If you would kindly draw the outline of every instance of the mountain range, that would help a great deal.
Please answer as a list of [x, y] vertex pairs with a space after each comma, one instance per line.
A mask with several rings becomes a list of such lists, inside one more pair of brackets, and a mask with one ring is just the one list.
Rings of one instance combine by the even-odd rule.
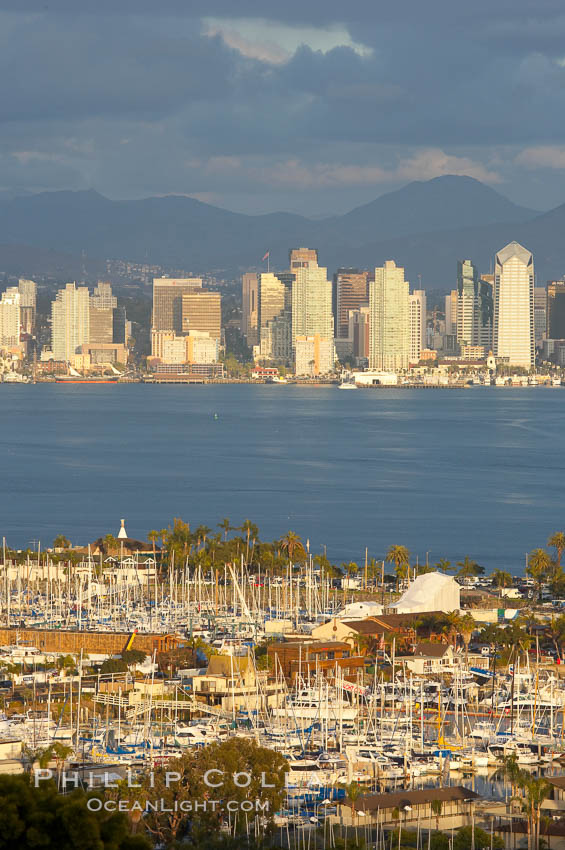
[[89, 275], [101, 275], [106, 257], [187, 269], [193, 273], [220, 271], [230, 274], [261, 267], [261, 257], [269, 249], [272, 268], [287, 268], [289, 248], [304, 245], [318, 248], [320, 261], [331, 273], [340, 266], [375, 267], [390, 258], [405, 266], [408, 279], [429, 289], [450, 288], [454, 283], [457, 259], [472, 258], [484, 274], [490, 270], [495, 251], [515, 239], [532, 251], [539, 285], [565, 274], [565, 204], [545, 213], [518, 206], [493, 189], [470, 177], [445, 176], [426, 181], [414, 182], [347, 213], [316, 220], [289, 213], [250, 215], [228, 211], [185, 196], [154, 197], [140, 200], [111, 200], [92, 190], [48, 192], [0, 201], [0, 267], [12, 274], [40, 274], [42, 263], [47, 273], [62, 275], [87, 267]]

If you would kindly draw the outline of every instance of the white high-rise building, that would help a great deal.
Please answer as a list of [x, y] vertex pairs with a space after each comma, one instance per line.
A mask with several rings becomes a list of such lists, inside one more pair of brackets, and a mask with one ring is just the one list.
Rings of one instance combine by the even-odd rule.
[[427, 305], [426, 294], [424, 290], [415, 290], [409, 297], [410, 337], [410, 363], [414, 364], [419, 362], [422, 349], [427, 347]]
[[509, 365], [530, 370], [535, 362], [534, 321], [534, 266], [532, 253], [516, 242], [512, 242], [495, 255], [494, 294], [494, 356], [500, 358], [506, 358]]
[[74, 283], [68, 283], [65, 288], [58, 291], [56, 298], [52, 303], [52, 344], [53, 358], [58, 361], [72, 361], [75, 355], [80, 353], [80, 347], [90, 342], [90, 299], [88, 287], [76, 287]]
[[0, 345], [5, 346], [13, 346], [18, 345], [20, 341], [21, 325], [21, 297], [17, 287], [9, 287], [2, 295], [0, 302]]
[[27, 307], [35, 309], [36, 307], [36, 289], [37, 291], [36, 283], [32, 280], [19, 278], [18, 289], [20, 296], [21, 307]]
[[327, 278], [327, 268], [319, 267], [315, 260], [304, 261], [301, 267], [294, 266], [292, 270], [296, 276], [292, 286], [292, 345], [295, 349], [297, 336], [313, 337], [317, 335], [324, 340], [334, 340], [334, 328], [332, 304], [332, 284]]
[[369, 368], [388, 371], [397, 371], [408, 368], [410, 360], [410, 325], [409, 302], [409, 285], [404, 276], [404, 268], [396, 266], [395, 261], [386, 261], [383, 267], [375, 267], [375, 280], [370, 282], [369, 290], [370, 326]]

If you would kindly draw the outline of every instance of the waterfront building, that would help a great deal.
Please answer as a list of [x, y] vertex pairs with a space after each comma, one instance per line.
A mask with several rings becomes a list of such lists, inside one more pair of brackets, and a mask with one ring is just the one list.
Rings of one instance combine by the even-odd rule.
[[91, 298], [89, 310], [89, 342], [94, 343], [113, 343], [113, 309], [110, 307], [99, 307], [92, 303], [94, 299]]
[[322, 338], [320, 334], [315, 334], [311, 336], [298, 336], [295, 341], [295, 375], [300, 376], [307, 376], [312, 377], [329, 374], [335, 370], [335, 351], [333, 339]]
[[412, 365], [420, 362], [422, 350], [426, 348], [426, 343], [427, 329], [426, 325], [427, 311], [426, 294], [424, 290], [415, 290], [409, 297], [410, 340], [410, 351], [409, 360]]
[[375, 268], [375, 279], [370, 282], [370, 343], [369, 364], [370, 370], [387, 370], [394, 371], [407, 369], [410, 359], [410, 326], [409, 303], [409, 284], [404, 275], [404, 268], [398, 267], [394, 261], [390, 260], [385, 262], [384, 266]]
[[258, 275], [255, 273], [247, 273], [242, 276], [242, 320], [241, 329], [242, 333], [246, 339], [247, 345], [251, 348], [259, 343], [258, 324], [259, 296], [259, 286]]
[[281, 274], [265, 273], [259, 276], [258, 324], [259, 328], [259, 353], [263, 359], [291, 360], [291, 288], [294, 275], [286, 276], [285, 280]]
[[292, 285], [292, 344], [294, 349], [298, 336], [310, 336], [319, 335], [322, 340], [331, 340], [333, 346], [334, 328], [332, 306], [332, 284], [327, 278], [327, 268], [318, 266], [317, 262], [311, 261], [304, 261], [302, 265], [293, 267], [295, 278]]
[[201, 290], [183, 293], [182, 298], [182, 333], [186, 334], [191, 331], [195, 331], [209, 334], [210, 338], [219, 340], [221, 336], [221, 293]]
[[548, 339], [565, 339], [565, 280], [548, 281], [546, 293], [546, 335]]
[[152, 335], [152, 358], [163, 364], [174, 365], [197, 364], [201, 365], [217, 363], [219, 355], [219, 340], [206, 332], [192, 331], [185, 335], [176, 335], [171, 331], [154, 331]]
[[20, 344], [21, 324], [21, 296], [17, 287], [9, 287], [2, 295], [0, 302], [0, 346], [16, 346]]
[[182, 296], [202, 289], [202, 278], [171, 278], [163, 277], [153, 279], [153, 305], [152, 328], [157, 331], [174, 331], [178, 334], [182, 334]]
[[511, 242], [495, 255], [494, 306], [494, 329], [493, 352], [496, 358], [503, 358], [512, 367], [533, 368], [535, 360], [534, 327], [534, 303], [533, 299], [534, 279], [534, 266], [532, 253], [516, 242]]
[[68, 283], [64, 288], [59, 290], [56, 297], [51, 306], [52, 336], [52, 346], [53, 358], [58, 361], [72, 361], [76, 354], [80, 354], [82, 344], [88, 344], [90, 340], [90, 295], [87, 287], [76, 287], [75, 283]]
[[335, 335], [339, 338], [346, 338], [349, 334], [349, 312], [358, 309], [364, 304], [368, 303], [368, 271], [361, 271], [357, 269], [341, 268], [335, 274], [333, 280], [333, 309], [335, 320]]

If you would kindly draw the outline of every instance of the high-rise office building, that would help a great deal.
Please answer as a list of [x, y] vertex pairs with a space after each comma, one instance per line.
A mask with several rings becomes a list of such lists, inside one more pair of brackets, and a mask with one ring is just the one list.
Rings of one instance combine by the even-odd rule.
[[91, 297], [91, 305], [97, 308], [114, 309], [118, 306], [117, 297], [113, 295], [111, 283], [104, 281], [98, 281], [98, 282]]
[[21, 332], [32, 335], [35, 329], [36, 307], [36, 293], [37, 289], [35, 281], [20, 278], [18, 284], [18, 291], [20, 295], [20, 312]]
[[2, 294], [0, 301], [0, 346], [14, 346], [19, 345], [20, 341], [21, 327], [21, 296], [17, 287], [9, 287]]
[[182, 333], [186, 334], [192, 331], [208, 333], [210, 338], [219, 340], [221, 336], [221, 293], [199, 290], [182, 294]]
[[458, 290], [451, 290], [449, 294], [445, 298], [445, 334], [449, 336], [456, 336], [457, 332], [457, 324]]
[[495, 255], [494, 296], [494, 356], [506, 359], [510, 366], [521, 367], [529, 370], [534, 366], [535, 358], [534, 329], [534, 304], [533, 300], [534, 280], [534, 266], [532, 253], [516, 242], [511, 242]]
[[260, 355], [266, 359], [289, 360], [291, 356], [291, 288], [294, 275], [287, 273], [264, 273], [259, 276], [259, 296], [258, 315]]
[[242, 276], [242, 323], [241, 330], [246, 339], [248, 346], [251, 347], [258, 344], [259, 340], [258, 327], [258, 314], [259, 288], [258, 275], [255, 273], [247, 273]]
[[294, 349], [297, 336], [313, 337], [317, 334], [323, 339], [334, 339], [334, 328], [332, 306], [332, 284], [327, 278], [327, 268], [318, 266], [315, 261], [305, 261], [304, 265], [294, 267], [295, 280], [292, 285], [292, 344]]
[[302, 247], [295, 249], [291, 249], [289, 252], [289, 268], [291, 272], [295, 272], [296, 269], [308, 266], [311, 263], [318, 265], [318, 253], [317, 249], [310, 249]]
[[492, 288], [490, 283], [480, 279], [476, 268], [470, 259], [457, 262], [457, 303], [456, 326], [457, 342], [459, 346], [483, 346], [487, 351], [492, 345], [492, 317], [493, 309]]
[[534, 336], [536, 348], [540, 348], [546, 336], [547, 318], [547, 290], [543, 287], [534, 287]]
[[396, 266], [395, 261], [386, 261], [384, 266], [375, 268], [375, 278], [369, 285], [370, 302], [370, 341], [369, 368], [374, 369], [392, 371], [408, 368], [410, 356], [409, 282], [404, 278], [404, 268]]
[[548, 339], [565, 339], [565, 280], [549, 281], [547, 285], [546, 306], [546, 335]]
[[56, 298], [52, 303], [51, 317], [52, 321], [52, 349], [54, 359], [60, 361], [71, 361], [74, 356], [78, 354], [81, 346], [89, 343], [90, 333], [90, 295], [87, 287], [78, 287], [73, 283], [69, 283], [62, 289], [58, 291]]
[[369, 306], [367, 303], [356, 310], [349, 311], [349, 323], [348, 338], [352, 340], [353, 356], [357, 359], [369, 359], [369, 336], [370, 332], [369, 315]]
[[409, 359], [411, 364], [415, 364], [420, 361], [422, 349], [427, 348], [427, 305], [426, 294], [424, 290], [416, 290], [409, 295], [410, 340], [410, 354]]
[[364, 304], [368, 304], [368, 271], [360, 271], [356, 269], [341, 269], [337, 270], [333, 280], [333, 308], [335, 320], [335, 337], [346, 338], [349, 332], [349, 311], [358, 309]]
[[153, 306], [152, 329], [157, 331], [162, 330], [173, 330], [179, 336], [182, 332], [182, 296], [202, 289], [202, 278], [167, 278], [153, 278]]

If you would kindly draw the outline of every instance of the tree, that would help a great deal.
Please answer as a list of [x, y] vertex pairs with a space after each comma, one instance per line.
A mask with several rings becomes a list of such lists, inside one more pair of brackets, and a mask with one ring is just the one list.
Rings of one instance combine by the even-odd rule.
[[60, 533], [54, 540], [53, 543], [53, 548], [67, 549], [71, 547], [71, 543], [70, 540]]
[[395, 567], [394, 567], [396, 578], [396, 588], [398, 591], [399, 581], [408, 577], [410, 560], [410, 553], [408, 549], [401, 545], [392, 545], [389, 549], [384, 559], [389, 563], [394, 563]]
[[205, 544], [207, 538], [211, 531], [211, 529], [205, 525], [201, 525], [197, 527], [195, 532], [197, 549], [201, 544]]
[[484, 830], [478, 827], [464, 826], [457, 831], [453, 841], [453, 850], [479, 850], [479, 848], [493, 848], [493, 850], [503, 850], [504, 846], [504, 840], [497, 836], [492, 837]]
[[103, 539], [104, 548], [106, 555], [113, 551], [116, 551], [118, 547], [118, 539], [113, 535], [109, 533]]
[[0, 850], [31, 850], [38, 847], [66, 850], [150, 850], [151, 846], [145, 837], [132, 836], [126, 816], [122, 813], [94, 812], [87, 807], [88, 798], [84, 791], [77, 790], [65, 795], [58, 793], [54, 781], [42, 782], [35, 789], [32, 777], [0, 775]]
[[522, 808], [528, 819], [528, 833], [529, 837], [528, 844], [530, 850], [540, 850], [540, 830], [541, 808], [551, 789], [551, 785], [542, 777], [536, 777], [518, 767], [517, 760], [515, 756], [503, 758], [503, 770], [510, 779], [514, 788], [519, 789]]
[[458, 571], [457, 576], [461, 578], [472, 577], [476, 577], [484, 574], [485, 570], [484, 567], [480, 566], [477, 562], [466, 556], [462, 562], [457, 562]]
[[249, 545], [251, 536], [254, 540], [258, 537], [259, 531], [258, 527], [247, 518], [242, 524], [240, 531], [246, 534], [246, 562], [250, 561], [249, 560]]
[[443, 804], [441, 800], [435, 799], [431, 801], [431, 810], [434, 815], [436, 819], [436, 828], [439, 832], [439, 819], [442, 812]]
[[563, 656], [563, 645], [565, 641], [565, 615], [562, 614], [557, 617], [552, 617], [548, 629], [548, 633], [560, 658]]
[[218, 522], [218, 527], [223, 531], [224, 537], [224, 542], [227, 541], [227, 537], [228, 533], [232, 528], [229, 518], [225, 517], [219, 524]]
[[470, 614], [461, 615], [459, 622], [458, 627], [464, 643], [466, 664], [468, 665], [468, 650], [470, 641], [473, 633], [477, 629], [477, 624], [474, 618]]
[[281, 541], [281, 547], [284, 552], [286, 552], [289, 562], [293, 562], [295, 558], [304, 558], [305, 554], [304, 546], [299, 535], [289, 530], [283, 539]]
[[556, 532], [547, 540], [547, 545], [556, 549], [556, 563], [558, 567], [561, 567], [561, 561], [562, 555], [565, 550], [565, 533], [561, 532]]
[[491, 575], [491, 582], [494, 587], [500, 588], [504, 588], [511, 587], [513, 582], [512, 577], [508, 572], [499, 569], [493, 571]]
[[443, 572], [449, 572], [453, 569], [450, 561], [442, 558], [438, 560], [438, 561], [435, 565], [437, 569]]
[[537, 595], [538, 601], [540, 601], [542, 592], [543, 584], [547, 581], [552, 563], [551, 558], [548, 552], [541, 547], [532, 551], [528, 558], [528, 564], [526, 572], [535, 582], [537, 589]]

